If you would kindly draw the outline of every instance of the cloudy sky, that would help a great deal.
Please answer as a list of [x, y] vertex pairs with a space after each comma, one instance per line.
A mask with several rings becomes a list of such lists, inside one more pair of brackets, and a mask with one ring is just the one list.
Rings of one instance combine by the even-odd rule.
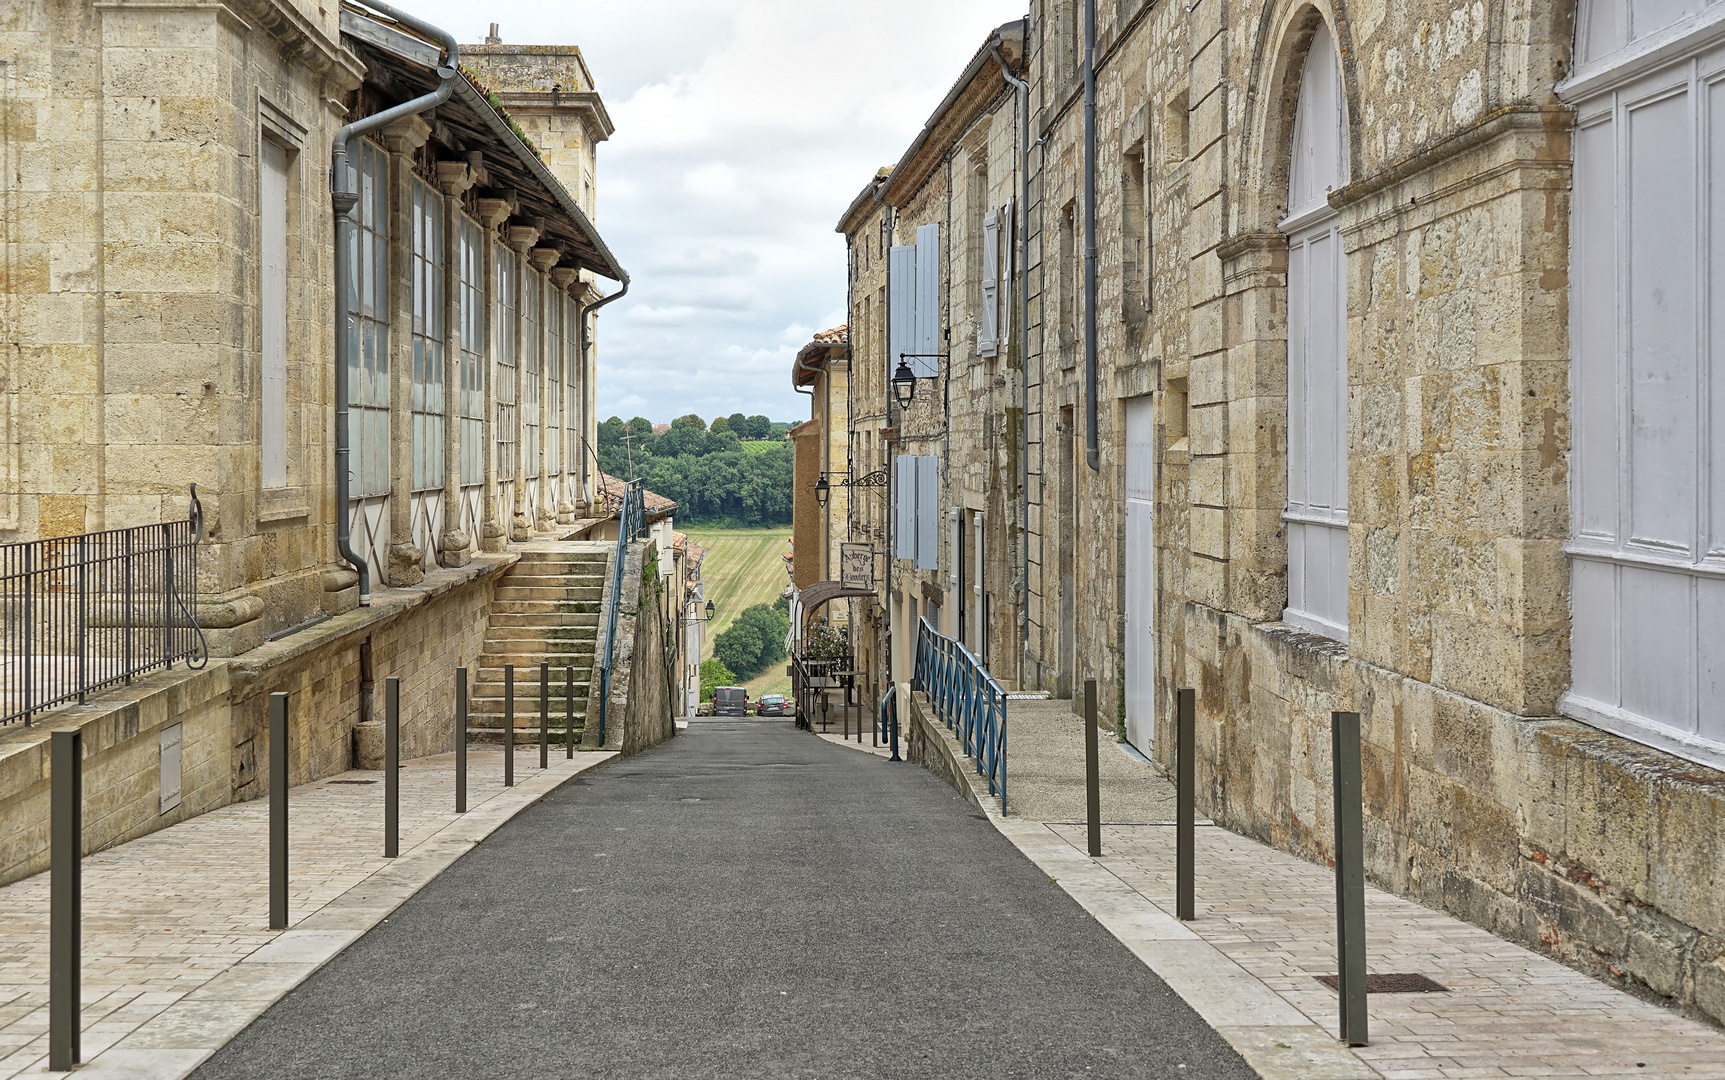
[[839, 215], [880, 166], [894, 163], [992, 29], [1024, 15], [1026, 0], [632, 0], [618, 5], [529, 0], [414, 0], [412, 11], [470, 42], [483, 40], [487, 23], [497, 21], [504, 43], [580, 45], [618, 130], [599, 155], [598, 226], [634, 279], [629, 295], [603, 312], [598, 331], [600, 414], [665, 420], [692, 411], [709, 418], [738, 411], [788, 420], [807, 418], [807, 400], [791, 392], [788, 373], [796, 350], [816, 331], [845, 322], [844, 243], [834, 231]]

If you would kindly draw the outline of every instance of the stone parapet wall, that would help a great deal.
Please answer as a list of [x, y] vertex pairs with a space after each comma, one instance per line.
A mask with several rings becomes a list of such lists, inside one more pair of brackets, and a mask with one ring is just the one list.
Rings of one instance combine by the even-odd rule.
[[[1348, 656], [1337, 644], [1280, 623], [1256, 623], [1189, 602], [1170, 653], [1177, 681], [1197, 688], [1200, 810], [1230, 828], [1321, 863], [1333, 859], [1330, 711], [1356, 711], [1361, 714], [1367, 872], [1380, 887], [1418, 899], [1627, 989], [1725, 1019], [1725, 777], [1562, 718], [1525, 718]], [[1157, 743], [1157, 759], [1173, 765], [1170, 730]]]
[[613, 597], [611, 578], [606, 581], [598, 644], [601, 655], [605, 647], [606, 611], [613, 603], [619, 604], [604, 735], [601, 743], [598, 721], [598, 664], [604, 657], [598, 655], [582, 745], [588, 749], [618, 750], [632, 755], [665, 741], [676, 735], [673, 715], [674, 659], [666, 643], [670, 630], [663, 607], [664, 577], [649, 572], [648, 554], [656, 551], [656, 544], [650, 539], [630, 543], [625, 551], [621, 597]]

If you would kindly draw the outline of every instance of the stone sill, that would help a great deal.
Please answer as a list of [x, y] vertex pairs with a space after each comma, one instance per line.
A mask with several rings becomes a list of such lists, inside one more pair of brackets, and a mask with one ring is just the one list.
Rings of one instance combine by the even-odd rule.
[[432, 600], [504, 572], [522, 557], [517, 551], [493, 554], [477, 552], [466, 566], [452, 569], [437, 568], [426, 573], [422, 582], [413, 586], [393, 587], [373, 594], [370, 606], [353, 609], [290, 636], [258, 646], [228, 660], [233, 701], [245, 700], [251, 687], [268, 672], [309, 657], [330, 647], [344, 645], [348, 639], [368, 635], [383, 625]]

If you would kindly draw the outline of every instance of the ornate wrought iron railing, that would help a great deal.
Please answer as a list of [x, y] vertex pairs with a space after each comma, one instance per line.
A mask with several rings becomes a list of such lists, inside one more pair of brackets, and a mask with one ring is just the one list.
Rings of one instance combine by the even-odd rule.
[[924, 692], [938, 718], [956, 735], [964, 753], [974, 760], [977, 772], [987, 780], [989, 793], [1000, 797], [1003, 814], [1006, 808], [1006, 762], [1007, 758], [1006, 693], [983, 665], [964, 645], [935, 631], [926, 619], [920, 619], [914, 671], [914, 688]]
[[202, 534], [201, 508], [194, 487], [186, 520], [0, 546], [0, 647], [0, 725], [30, 720], [36, 713], [71, 702], [84, 703], [93, 691], [130, 682], [134, 677], [183, 659], [196, 668], [208, 661], [208, 650], [197, 622], [196, 557]]

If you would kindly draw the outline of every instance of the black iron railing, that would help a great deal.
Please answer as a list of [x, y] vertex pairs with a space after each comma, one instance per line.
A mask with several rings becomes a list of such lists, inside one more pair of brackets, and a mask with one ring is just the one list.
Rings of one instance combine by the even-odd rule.
[[5, 614], [0, 645], [0, 726], [21, 720], [28, 724], [35, 713], [69, 702], [83, 703], [91, 692], [129, 681], [135, 676], [183, 659], [199, 667], [209, 659], [196, 612], [196, 555], [202, 532], [201, 509], [194, 486], [187, 520], [0, 546], [0, 613]]

